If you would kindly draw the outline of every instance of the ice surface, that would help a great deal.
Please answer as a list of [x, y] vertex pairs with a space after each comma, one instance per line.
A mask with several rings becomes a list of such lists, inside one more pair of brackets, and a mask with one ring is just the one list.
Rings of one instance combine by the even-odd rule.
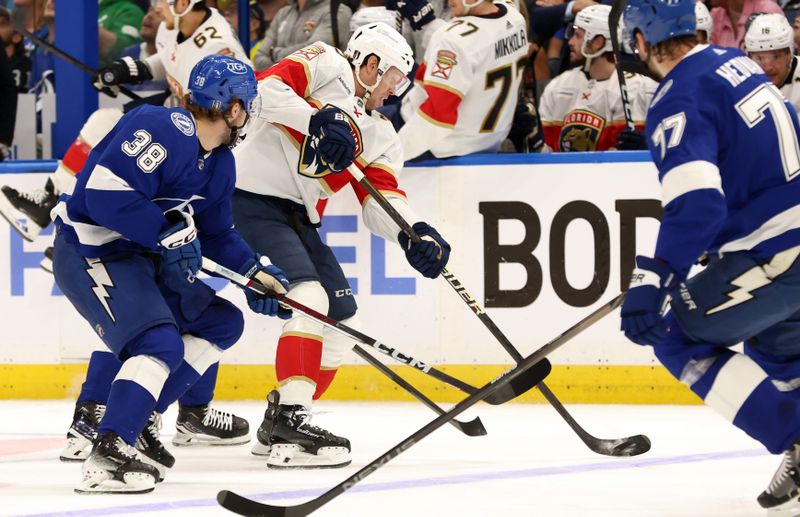
[[[652, 438], [653, 450], [637, 458], [608, 458], [591, 453], [548, 405], [510, 404], [497, 407], [480, 404], [462, 419], [480, 416], [489, 433], [486, 437], [468, 437], [446, 425], [386, 465], [356, 487], [323, 507], [314, 515], [351, 517], [448, 516], [593, 516], [764, 516], [754, 498], [766, 487], [780, 460], [704, 406], [569, 406], [575, 417], [589, 432], [599, 437], [613, 438], [642, 433]], [[58, 456], [73, 410], [73, 401], [0, 401], [0, 515], [129, 515], [145, 513], [153, 515], [226, 515], [214, 500], [218, 490], [225, 488], [272, 503], [298, 504], [330, 488], [431, 420], [435, 415], [419, 404], [320, 402], [313, 422], [352, 440], [354, 464], [344, 469], [308, 471], [267, 471], [264, 460], [249, 453], [249, 446], [170, 448], [178, 461], [153, 493], [144, 495], [77, 495], [71, 491], [80, 479], [80, 464], [58, 462]], [[248, 418], [252, 435], [262, 419], [265, 402], [220, 402], [216, 406]], [[166, 444], [174, 432], [175, 408], [165, 414], [163, 436]]]

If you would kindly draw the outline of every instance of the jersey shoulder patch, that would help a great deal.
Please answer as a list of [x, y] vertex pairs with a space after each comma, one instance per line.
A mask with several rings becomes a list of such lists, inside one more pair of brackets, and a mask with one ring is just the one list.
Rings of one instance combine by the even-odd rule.
[[183, 113], [179, 112], [173, 112], [171, 115], [171, 119], [173, 123], [182, 133], [188, 137], [194, 136], [195, 132], [195, 127], [194, 123], [191, 118]]
[[310, 61], [316, 58], [320, 55], [326, 52], [325, 47], [320, 44], [316, 43], [309, 46], [300, 49], [291, 54], [293, 56], [299, 57], [307, 61]]

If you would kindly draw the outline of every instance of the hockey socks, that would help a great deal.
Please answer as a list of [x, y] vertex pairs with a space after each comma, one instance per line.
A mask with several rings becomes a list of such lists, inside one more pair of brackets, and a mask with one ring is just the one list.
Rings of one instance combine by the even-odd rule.
[[218, 373], [219, 364], [215, 363], [210, 366], [203, 374], [178, 400], [181, 406], [207, 406], [213, 399]]
[[313, 395], [313, 400], [315, 401], [319, 399], [327, 390], [333, 381], [338, 369], [324, 369], [324, 368], [320, 370], [319, 374], [315, 393]]
[[[210, 402], [216, 380], [217, 366], [223, 351], [208, 341], [189, 334], [182, 335], [184, 358], [177, 370], [168, 378], [162, 390], [156, 406], [156, 411], [163, 413], [174, 402], [182, 396], [189, 399], [201, 399], [200, 403], [187, 405], [206, 405]], [[190, 397], [185, 397], [185, 393], [196, 385], [201, 378], [213, 366], [212, 378], [203, 382], [199, 391], [201, 396], [193, 389], [194, 394]]]
[[160, 394], [170, 370], [159, 360], [147, 355], [137, 355], [126, 360], [123, 364], [112, 385], [108, 400], [106, 411], [98, 431], [98, 435], [109, 432], [113, 432], [123, 439], [126, 443], [133, 445], [144, 428]]
[[113, 353], [104, 351], [96, 351], [91, 354], [85, 381], [82, 386], [77, 402], [79, 404], [86, 402], [93, 401], [105, 405], [107, 401], [112, 384], [122, 365], [118, 358]]
[[278, 342], [276, 357], [276, 375], [280, 386], [281, 400], [286, 404], [309, 407], [316, 388], [319, 377], [322, 352], [322, 342], [319, 336], [297, 332], [289, 332], [283, 334]]

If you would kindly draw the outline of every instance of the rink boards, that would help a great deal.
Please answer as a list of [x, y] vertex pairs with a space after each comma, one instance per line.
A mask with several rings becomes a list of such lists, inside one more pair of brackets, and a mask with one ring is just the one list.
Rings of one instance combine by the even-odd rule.
[[[453, 247], [449, 268], [523, 354], [530, 353], [619, 292], [632, 266], [635, 253], [652, 254], [660, 213], [659, 188], [655, 168], [645, 152], [560, 155], [485, 155], [406, 167], [400, 181], [419, 217], [435, 226]], [[424, 280], [409, 267], [399, 246], [370, 235], [363, 224], [355, 195], [343, 191], [329, 202], [321, 232], [337, 255], [357, 297], [362, 332], [477, 385], [490, 379], [509, 366], [510, 358], [463, 301], [443, 279]], [[0, 309], [4, 324], [0, 339], [0, 398], [56, 398], [73, 395], [79, 388], [88, 355], [103, 345], [56, 288], [52, 276], [39, 269], [38, 262], [52, 235], [27, 244], [3, 223], [0, 232], [0, 290]], [[697, 399], [659, 365], [649, 349], [630, 344], [618, 330], [619, 320], [616, 312], [553, 354], [555, 368], [548, 384], [568, 402], [693, 403]], [[212, 279], [211, 284], [246, 312], [246, 328], [243, 338], [224, 358], [217, 390], [217, 398], [262, 398], [274, 382], [273, 363], [280, 322], [249, 313], [240, 290]], [[409, 397], [353, 355], [327, 394], [333, 399], [404, 400]], [[461, 395], [413, 371], [411, 379], [435, 400], [457, 400]], [[43, 174], [19, 173], [0, 175], [1, 183], [21, 187], [42, 186]], [[536, 393], [522, 399], [538, 400]]]

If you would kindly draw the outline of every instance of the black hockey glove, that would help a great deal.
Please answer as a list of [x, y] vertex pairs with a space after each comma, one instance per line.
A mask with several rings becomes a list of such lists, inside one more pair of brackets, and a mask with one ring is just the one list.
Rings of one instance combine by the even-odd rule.
[[539, 116], [533, 103], [524, 100], [517, 105], [508, 138], [513, 144], [517, 153], [537, 153], [542, 151], [544, 144], [544, 140], [543, 136], [539, 130]]
[[647, 142], [645, 134], [639, 131], [633, 130], [626, 128], [617, 135], [616, 141], [617, 145], [616, 146], [617, 150], [647, 150]]
[[407, 260], [411, 266], [427, 278], [436, 278], [447, 265], [451, 248], [448, 244], [435, 229], [424, 222], [417, 222], [411, 227], [421, 240], [413, 244], [407, 234], [401, 231], [398, 235], [398, 240], [405, 253]]
[[352, 133], [352, 129], [344, 113], [338, 107], [326, 107], [311, 115], [308, 134], [317, 139], [317, 153], [324, 165], [336, 173], [343, 171], [352, 164], [355, 158], [356, 141]]
[[99, 70], [94, 82], [94, 87], [100, 91], [104, 91], [113, 95], [117, 93], [113, 87], [122, 84], [136, 84], [151, 80], [153, 76], [148, 66], [143, 61], [137, 60], [127, 56], [114, 61], [108, 66]]
[[385, 0], [385, 8], [390, 11], [399, 11], [404, 18], [408, 20], [413, 30], [418, 31], [436, 18], [431, 3], [427, 0]]

